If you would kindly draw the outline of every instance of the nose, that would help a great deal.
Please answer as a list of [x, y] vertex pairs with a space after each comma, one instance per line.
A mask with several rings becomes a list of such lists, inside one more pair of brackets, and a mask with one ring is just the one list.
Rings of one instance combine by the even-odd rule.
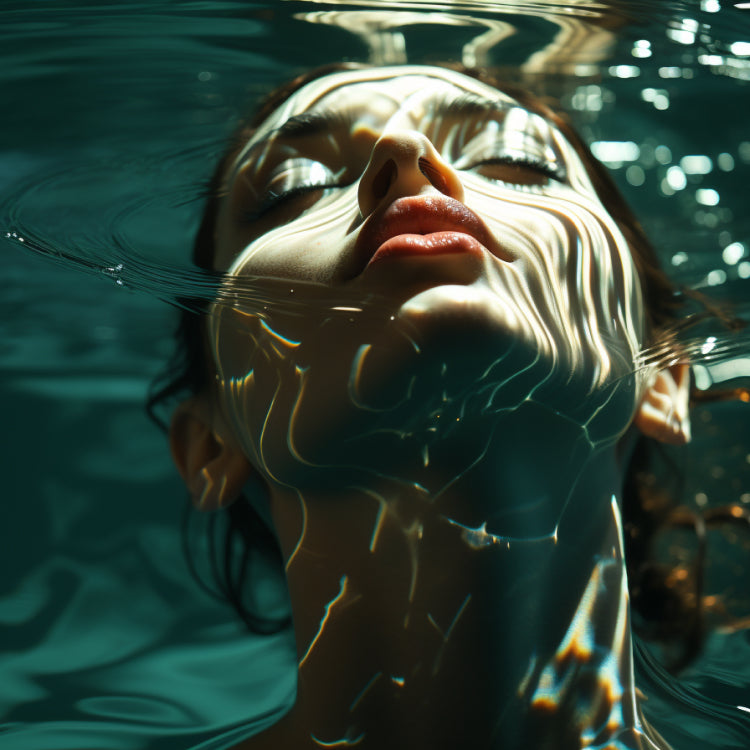
[[442, 159], [429, 139], [420, 132], [405, 131], [390, 131], [379, 138], [373, 148], [370, 160], [361, 178], [358, 190], [359, 207], [364, 219], [382, 205], [389, 205], [398, 198], [418, 195], [431, 189], [462, 202], [464, 197], [463, 186], [456, 171]]

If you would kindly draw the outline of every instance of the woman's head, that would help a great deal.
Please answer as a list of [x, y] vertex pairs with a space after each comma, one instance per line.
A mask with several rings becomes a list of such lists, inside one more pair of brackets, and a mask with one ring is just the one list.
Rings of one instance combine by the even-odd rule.
[[[516, 203], [522, 221], [524, 205], [544, 204], [543, 198], [520, 200], [518, 192], [548, 194], [559, 202], [565, 196], [557, 186], [569, 186], [581, 196], [602, 204], [592, 210], [604, 220], [611, 215], [624, 235], [641, 276], [653, 276], [655, 258], [637, 224], [598, 163], [566, 122], [527, 92], [489, 84], [445, 68], [411, 66], [392, 68], [353, 68], [309, 76], [271, 99], [274, 106], [265, 105], [250, 127], [243, 128], [214, 178], [218, 199], [211, 201], [197, 246], [198, 264], [225, 270], [234, 264], [260, 275], [333, 284], [345, 282], [362, 271], [362, 263], [370, 257], [352, 257], [358, 229], [381, 204], [413, 195], [460, 193], [477, 213], [490, 210], [496, 219], [500, 200]], [[668, 295], [649, 294], [646, 315], [653, 315], [652, 326], [663, 322], [675, 305]], [[331, 221], [340, 217], [345, 200], [353, 209], [342, 231]], [[283, 225], [292, 225], [277, 241], [273, 232]], [[522, 257], [523, 248], [494, 248], [492, 252], [505, 249]], [[303, 243], [301, 254], [289, 247], [289, 241]], [[308, 248], [322, 239], [324, 246], [312, 254]], [[418, 183], [412, 184], [408, 167], [412, 166]], [[502, 237], [505, 244], [519, 241], [517, 237]], [[518, 190], [492, 190], [493, 184]], [[270, 243], [278, 257], [267, 257]], [[258, 237], [271, 233], [259, 248]], [[326, 221], [325, 232], [320, 231], [320, 220]], [[299, 222], [302, 214], [313, 218]]]
[[[413, 289], [397, 274], [410, 266], [415, 283], [431, 261], [434, 274], [443, 266], [446, 278], [430, 276], [417, 293], [473, 283], [470, 274], [505, 264], [528, 265], [532, 246], [538, 246], [538, 262], [529, 264], [556, 282], [555, 271], [567, 270], [570, 293], [557, 298], [603, 304], [593, 316], [578, 319], [598, 325], [607, 358], [612, 344], [621, 354], [655, 342], [675, 322], [682, 306], [640, 227], [608, 176], [567, 122], [529, 93], [501, 85], [475, 70], [469, 78], [443, 69], [372, 70], [343, 67], [309, 74], [274, 93], [249, 124], [241, 128], [215, 173], [193, 258], [203, 268], [277, 277], [278, 300], [268, 314], [220, 305], [208, 315], [183, 314], [178, 371], [152, 399], [152, 405], [169, 397], [193, 394], [176, 412], [172, 426], [173, 453], [196, 505], [206, 509], [230, 505], [226, 549], [236, 534], [246, 548], [277, 556], [277, 541], [247, 502], [232, 503], [241, 493], [248, 497], [247, 479], [265, 462], [246, 430], [249, 415], [255, 420], [255, 434], [290, 447], [289, 433], [264, 430], [285, 378], [302, 394], [311, 383], [294, 354], [304, 342], [279, 335], [292, 290], [309, 300], [300, 309], [328, 313], [311, 317], [309, 329], [321, 331], [306, 348], [321, 350], [316, 375], [326, 378], [326, 363], [353, 354], [349, 328], [368, 329], [365, 316], [344, 309], [386, 301], [387, 320]], [[470, 239], [446, 237], [445, 258], [410, 258], [403, 247], [369, 265], [368, 258], [379, 238], [374, 230], [367, 243], [356, 243], [369, 218], [406, 198], [406, 221], [423, 221], [407, 204], [415, 198], [447, 212], [449, 226], [416, 226], [417, 234], [464, 228]], [[685, 364], [654, 373], [639, 406], [628, 397], [623, 425], [633, 417], [645, 434], [678, 443], [690, 436], [686, 416], [689, 376]], [[234, 569], [226, 553], [223, 589], [253, 629], [280, 625], [248, 611], [239, 594], [246, 570]], [[473, 347], [488, 350], [490, 338], [472, 337], [466, 325], [455, 329], [456, 315], [438, 316], [432, 341], [466, 339]], [[525, 290], [532, 311], [564, 317], [540, 286]], [[504, 357], [498, 370], [511, 383], [532, 364]], [[628, 556], [637, 587], [639, 567], [647, 548]], [[265, 399], [249, 399], [257, 373], [265, 388]], [[620, 271], [596, 282], [603, 260]], [[336, 414], [324, 401], [318, 417], [336, 423]], [[339, 391], [351, 394], [352, 379], [338, 378]], [[564, 208], [566, 198], [577, 205], [574, 222]], [[543, 244], [548, 241], [567, 250], [554, 256]], [[417, 238], [415, 252], [435, 250]], [[596, 409], [605, 402], [592, 390], [591, 404]], [[468, 161], [485, 150], [488, 164]], [[276, 200], [273, 194], [297, 188], [299, 192]], [[661, 610], [654, 615], [647, 600], [643, 614], [663, 619]], [[419, 334], [419, 326], [400, 332], [403, 338]], [[293, 398], [284, 407], [288, 415], [300, 401]], [[248, 281], [273, 288], [269, 279]], [[580, 253], [588, 241], [589, 256]], [[348, 283], [354, 294], [341, 292]]]
[[217, 216], [214, 263], [231, 274], [324, 284], [329, 290], [363, 297], [378, 293], [404, 316], [407, 308], [444, 309], [446, 314], [461, 315], [455, 304], [490, 317], [549, 357], [560, 357], [574, 370], [582, 357], [597, 360], [595, 381], [606, 379], [610, 354], [604, 341], [623, 340], [630, 363], [642, 340], [643, 314], [630, 248], [593, 187], [581, 157], [555, 124], [503, 92], [460, 74], [445, 69], [413, 67], [345, 71], [319, 78], [297, 91], [261, 125], [230, 164], [226, 174], [226, 195]]
[[[216, 173], [217, 196], [210, 203], [195, 249], [200, 263], [280, 290], [279, 310], [288, 302], [308, 304], [308, 314], [294, 317], [217, 305], [209, 322], [208, 372], [219, 371], [224, 430], [257, 468], [269, 469], [260, 445], [272, 404], [280, 404], [284, 380], [291, 392], [300, 388], [300, 372], [324, 372], [328, 389], [314, 397], [318, 403], [334, 401], [331, 382], [339, 382], [338, 395], [362, 411], [383, 410], [403, 396], [412, 381], [397, 374], [419, 361], [441, 369], [474, 363], [474, 383], [492, 369], [498, 383], [526, 371], [524, 399], [533, 388], [571, 402], [560, 387], [578, 388], [574, 400], [599, 408], [593, 393], [622, 378], [631, 382], [627, 403], [597, 437], [609, 441], [621, 434], [633, 416], [644, 389], [634, 374], [634, 358], [656, 328], [668, 321], [674, 301], [642, 232], [607, 177], [569, 125], [527, 93], [502, 89], [445, 68], [351, 68], [312, 78], [247, 127]], [[663, 438], [679, 441], [687, 437], [686, 407], [687, 372], [678, 368], [665, 372], [639, 412], [642, 427]], [[337, 307], [354, 314], [354, 325], [330, 322]], [[496, 387], [493, 406], [513, 408], [518, 389], [505, 401]], [[399, 387], [383, 395], [373, 381], [390, 377]], [[290, 413], [301, 414], [299, 398], [289, 395]], [[363, 426], [356, 419], [349, 435]]]

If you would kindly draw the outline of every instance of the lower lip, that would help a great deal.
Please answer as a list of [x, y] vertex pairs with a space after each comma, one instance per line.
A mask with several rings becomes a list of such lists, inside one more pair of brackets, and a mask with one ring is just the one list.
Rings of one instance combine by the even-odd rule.
[[483, 245], [473, 237], [467, 234], [453, 231], [442, 231], [424, 235], [418, 234], [403, 234], [390, 238], [380, 246], [370, 260], [370, 264], [390, 258], [412, 256], [430, 256], [466, 253], [473, 255], [482, 255], [484, 251]]

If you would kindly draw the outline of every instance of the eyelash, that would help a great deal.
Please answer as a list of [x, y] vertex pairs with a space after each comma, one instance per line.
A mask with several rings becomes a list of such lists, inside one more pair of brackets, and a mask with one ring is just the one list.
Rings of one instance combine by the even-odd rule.
[[260, 206], [251, 211], [245, 211], [243, 214], [243, 219], [248, 222], [257, 220], [289, 201], [315, 191], [321, 191], [326, 192], [336, 188], [341, 188], [349, 186], [342, 184], [331, 183], [327, 184], [322, 184], [300, 185], [281, 193], [274, 193], [271, 191], [267, 194]]
[[462, 171], [474, 172], [484, 179], [495, 183], [507, 185], [514, 187], [543, 187], [537, 183], [514, 182], [482, 174], [478, 170], [482, 167], [490, 167], [494, 165], [520, 168], [558, 182], [563, 182], [566, 176], [563, 169], [558, 166], [554, 166], [546, 162], [532, 158], [522, 157], [503, 156], [480, 159], [462, 168]]
[[[526, 157], [515, 157], [506, 155], [481, 159], [459, 168], [463, 171], [473, 172], [487, 181], [523, 190], [534, 190], [546, 186], [535, 182], [517, 182], [505, 180], [481, 173], [480, 168], [494, 165], [520, 168], [551, 180], [561, 181], [565, 179], [564, 171], [540, 160]], [[330, 190], [348, 187], [353, 182], [316, 182], [308, 184], [300, 184], [278, 193], [269, 189], [260, 205], [252, 211], [243, 212], [243, 220], [248, 223], [256, 221], [288, 202], [315, 191], [321, 191], [321, 199]]]
[[[320, 163], [301, 159], [295, 159], [287, 162], [282, 162], [271, 174], [268, 184], [272, 185], [276, 180], [283, 182], [290, 179], [286, 176], [295, 166], [305, 170], [299, 183], [281, 191], [277, 192], [268, 187], [260, 205], [251, 211], [245, 211], [243, 217], [246, 222], [255, 221], [270, 213], [288, 202], [313, 192], [321, 191], [323, 198], [328, 190], [349, 186], [350, 182], [333, 181], [337, 176]], [[330, 175], [332, 181], [312, 177], [316, 170], [321, 168], [327, 172], [326, 178]], [[311, 181], [305, 183], [305, 178]]]

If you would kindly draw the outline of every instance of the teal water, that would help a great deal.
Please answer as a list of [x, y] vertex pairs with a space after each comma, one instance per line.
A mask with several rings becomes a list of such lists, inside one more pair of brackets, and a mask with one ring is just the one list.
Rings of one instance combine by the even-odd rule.
[[[266, 639], [247, 635], [229, 607], [209, 597], [190, 577], [180, 549], [180, 520], [185, 499], [162, 436], [143, 414], [146, 389], [170, 351], [176, 312], [156, 297], [186, 264], [205, 185], [227, 135], [260, 94], [303, 69], [341, 59], [456, 60], [469, 51], [534, 89], [560, 98], [631, 201], [675, 279], [746, 308], [750, 297], [750, 223], [745, 206], [750, 144], [746, 123], [750, 107], [750, 11], [735, 3], [699, 2], [579, 4], [576, 12], [557, 13], [554, 3], [398, 3], [334, 3], [294, 2], [238, 3], [4, 3], [0, 6], [3, 108], [0, 177], [3, 231], [30, 231], [48, 247], [64, 250], [92, 274], [48, 262], [7, 239], [0, 246], [0, 385], [2, 389], [4, 485], [0, 545], [0, 748], [219, 748], [260, 729], [292, 700], [294, 652], [288, 633]], [[678, 748], [746, 748], [750, 734], [750, 644], [747, 630], [712, 635], [705, 654], [678, 681], [641, 664], [641, 679], [654, 725]], [[750, 501], [750, 451], [745, 403], [727, 402], [698, 409], [694, 444], [681, 459], [688, 499], [698, 507]], [[713, 539], [715, 588], [728, 592], [738, 615], [749, 615], [746, 538], [730, 543], [726, 533]], [[707, 358], [697, 370], [706, 386], [748, 383], [747, 349], [714, 366]], [[573, 19], [589, 40], [558, 56], [552, 46]], [[132, 292], [147, 275], [126, 276], [141, 258], [151, 271], [149, 293]], [[547, 47], [549, 59], [524, 62]]]

